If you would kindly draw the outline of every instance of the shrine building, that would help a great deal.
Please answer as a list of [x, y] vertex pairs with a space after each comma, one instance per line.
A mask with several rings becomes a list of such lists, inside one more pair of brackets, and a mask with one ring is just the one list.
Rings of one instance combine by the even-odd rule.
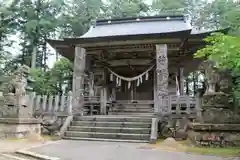
[[[216, 31], [204, 31], [198, 30], [191, 26], [184, 16], [164, 16], [144, 17], [115, 19], [97, 20], [95, 24], [82, 36], [73, 38], [65, 38], [62, 40], [48, 40], [48, 43], [59, 53], [74, 63], [73, 86], [73, 109], [76, 114], [89, 114], [89, 112], [84, 110], [88, 105], [94, 107], [90, 114], [99, 114], [103, 115], [107, 114], [118, 115], [133, 114], [137, 115], [144, 114], [157, 114], [172, 113], [173, 104], [180, 98], [185, 101], [187, 106], [196, 105], [196, 98], [186, 95], [184, 87], [184, 78], [190, 73], [197, 70], [202, 59], [195, 59], [193, 55], [196, 51], [205, 45], [203, 39]], [[227, 30], [219, 30], [224, 33]]]

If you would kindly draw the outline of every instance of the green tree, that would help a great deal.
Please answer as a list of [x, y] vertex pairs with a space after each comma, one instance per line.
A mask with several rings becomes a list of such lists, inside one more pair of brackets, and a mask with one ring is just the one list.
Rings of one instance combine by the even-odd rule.
[[184, 6], [184, 0], [177, 0], [179, 1], [173, 0], [153, 0], [152, 4], [152, 8], [158, 12], [159, 13], [168, 12], [172, 12], [170, 13], [174, 12], [181, 11], [182, 8], [183, 10]]
[[16, 28], [16, 23], [15, 19], [17, 15], [17, 13], [15, 13], [15, 1], [13, 1], [9, 4], [5, 4], [3, 0], [0, 0], [0, 65], [1, 65], [0, 67], [2, 67], [2, 65], [5, 61], [9, 53], [3, 48], [11, 46], [12, 42], [7, 38], [12, 32], [13, 34], [16, 32], [14, 32]]
[[62, 58], [54, 64], [53, 68], [50, 69], [46, 71], [44, 71], [40, 69], [33, 69], [31, 73], [32, 78], [36, 81], [32, 84], [32, 86], [33, 90], [39, 94], [57, 94], [62, 93], [63, 90], [67, 91], [71, 90], [72, 79], [73, 69], [73, 65], [70, 61], [65, 58]]
[[62, 10], [62, 14], [60, 17], [59, 24], [60, 37], [78, 37], [85, 33], [89, 28], [92, 22], [98, 18], [102, 17], [103, 11], [102, 12], [103, 4], [101, 0], [68, 0]]
[[62, 92], [63, 88], [64, 89], [68, 91], [72, 89], [72, 83], [73, 69], [73, 65], [69, 60], [65, 58], [62, 58], [56, 62], [53, 67], [54, 68], [51, 68], [49, 72], [50, 74], [50, 81], [56, 84], [58, 92]]
[[232, 31], [235, 35], [239, 30], [240, 22], [240, 17], [239, 19], [240, 13], [240, 7], [238, 2], [234, 0], [213, 0], [215, 1], [205, 3], [204, 7], [202, 7], [199, 17], [196, 22], [197, 26], [207, 29], [218, 29], [222, 28], [231, 27]]
[[239, 101], [240, 99], [240, 37], [231, 36], [229, 35], [225, 35], [221, 33], [215, 33], [208, 37], [204, 40], [209, 44], [204, 48], [197, 51], [195, 55], [197, 58], [202, 57], [207, 58], [205, 59], [213, 60], [218, 68], [228, 70], [231, 72], [233, 80], [234, 88], [233, 96]]
[[61, 14], [61, 9], [64, 4], [62, 0], [51, 0], [47, 1], [43, 0], [38, 0], [34, 1], [30, 0], [20, 0], [17, 4], [17, 9], [19, 14], [18, 21], [19, 32], [21, 33], [21, 37], [22, 43], [21, 42], [22, 50], [22, 56], [21, 63], [30, 66], [32, 62], [36, 62], [36, 66], [39, 67], [46, 68], [47, 51], [46, 46], [46, 38], [53, 38], [55, 35], [56, 29], [59, 24], [59, 20], [58, 19]]
[[144, 0], [109, 0], [107, 4], [105, 6], [105, 17], [108, 18], [118, 18], [131, 17], [135, 17], [142, 16], [147, 14], [149, 10], [149, 6], [146, 4]]

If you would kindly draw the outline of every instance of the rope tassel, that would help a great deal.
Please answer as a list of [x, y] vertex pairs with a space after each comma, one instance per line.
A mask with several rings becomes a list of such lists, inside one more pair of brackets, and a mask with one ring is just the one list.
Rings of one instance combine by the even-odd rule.
[[148, 71], [146, 74], [145, 80], [148, 80], [149, 76]]
[[119, 81], [118, 77], [116, 77], [116, 83], [118, 86]]
[[149, 74], [148, 72], [152, 69], [153, 69], [155, 65], [153, 65], [144, 72], [137, 76], [133, 77], [124, 77], [120, 75], [119, 75], [111, 70], [111, 69], [108, 68], [109, 72], [111, 73], [110, 78], [111, 81], [113, 81], [113, 76], [117, 77], [116, 78], [116, 82], [117, 86], [121, 85], [121, 80], [127, 81], [128, 83], [128, 88], [132, 87], [131, 86], [131, 82], [137, 80], [137, 86], [141, 85], [139, 84], [144, 82], [143, 81], [144, 76], [146, 76], [145, 79], [148, 80], [149, 78]]
[[113, 81], [113, 74], [110, 74], [110, 81]]
[[128, 82], [128, 89], [132, 88], [131, 87], [131, 82]]
[[140, 79], [140, 83], [143, 83], [143, 79], [141, 75]]

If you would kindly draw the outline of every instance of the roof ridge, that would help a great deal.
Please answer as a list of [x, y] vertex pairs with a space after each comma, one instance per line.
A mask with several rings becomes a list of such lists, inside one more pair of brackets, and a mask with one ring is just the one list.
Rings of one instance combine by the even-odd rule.
[[112, 19], [107, 19], [97, 20], [96, 22], [96, 26], [101, 25], [117, 24], [126, 23], [141, 22], [158, 21], [171, 21], [178, 20], [185, 21], [185, 16], [183, 15], [166, 15], [164, 16], [155, 16], [135, 17], [120, 18]]

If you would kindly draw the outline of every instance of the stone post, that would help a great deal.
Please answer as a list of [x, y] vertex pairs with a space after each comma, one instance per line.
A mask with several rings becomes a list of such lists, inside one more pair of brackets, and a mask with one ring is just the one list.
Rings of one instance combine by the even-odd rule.
[[72, 93], [70, 90], [68, 93], [67, 103], [68, 101], [67, 106], [67, 110], [68, 116], [71, 116], [72, 114], [72, 99], [73, 101], [72, 97]]
[[157, 91], [156, 76], [156, 71], [154, 71], [153, 76], [153, 88], [154, 86], [153, 90], [154, 102], [154, 113], [157, 113], [158, 111], [158, 107], [157, 102], [158, 104], [157, 95]]
[[83, 115], [84, 99], [84, 79], [85, 75], [86, 57], [86, 50], [83, 48], [76, 46], [75, 49], [74, 69], [73, 78], [73, 102], [72, 107], [73, 105], [73, 110], [74, 114], [78, 114]]
[[107, 89], [108, 88], [104, 87], [102, 89], [101, 87], [100, 100], [101, 110], [101, 114], [105, 115], [107, 111]]
[[169, 78], [168, 66], [167, 47], [167, 45], [165, 44], [159, 44], [161, 45], [156, 45], [156, 98], [155, 103], [157, 103], [156, 105], [158, 112], [162, 113], [166, 112], [168, 112], [164, 110], [168, 108], [167, 107], [164, 100], [168, 95], [168, 76]]
[[195, 119], [199, 122], [203, 122], [202, 115], [202, 101], [201, 92], [199, 89], [196, 94], [196, 105], [197, 119]]

